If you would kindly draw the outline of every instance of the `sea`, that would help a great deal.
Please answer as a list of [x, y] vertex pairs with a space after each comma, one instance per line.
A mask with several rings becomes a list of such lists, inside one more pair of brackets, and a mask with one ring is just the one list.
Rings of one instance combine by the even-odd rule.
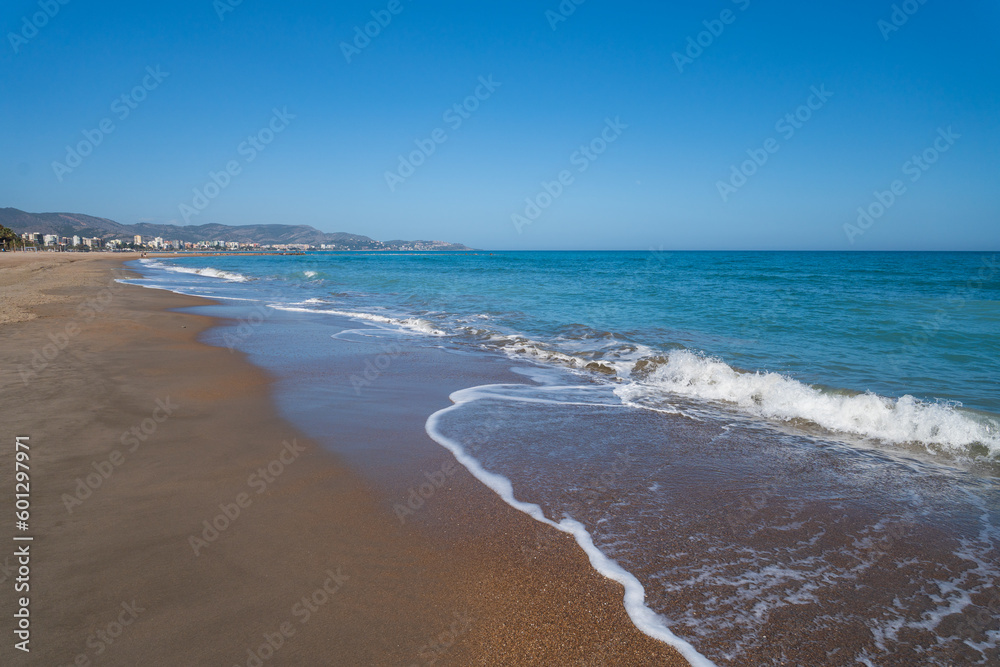
[[624, 607], [639, 629], [676, 646], [694, 665], [999, 665], [1000, 654], [1000, 252], [647, 252], [312, 253], [289, 255], [152, 258], [128, 263], [143, 278], [124, 281], [219, 300], [221, 312], [243, 322], [224, 342], [237, 348], [250, 344], [247, 330], [282, 322], [281, 343], [268, 350], [268, 368], [306, 395], [324, 376], [293, 370], [304, 341], [331, 356], [352, 340], [378, 340], [385, 350], [425, 349], [501, 360], [518, 381], [464, 387], [425, 416], [426, 434], [513, 507], [572, 535], [596, 569], [625, 585]]

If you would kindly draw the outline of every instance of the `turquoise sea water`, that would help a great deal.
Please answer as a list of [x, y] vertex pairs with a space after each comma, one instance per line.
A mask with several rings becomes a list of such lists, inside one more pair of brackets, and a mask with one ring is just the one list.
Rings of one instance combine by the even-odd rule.
[[[713, 399], [758, 403], [751, 410], [782, 419], [816, 419], [820, 425], [898, 441], [924, 433], [943, 447], [970, 444], [978, 432], [993, 453], [1000, 452], [1000, 443], [993, 419], [1000, 411], [1000, 256], [986, 253], [903, 253], [542, 252], [417, 255], [349, 254], [176, 260], [170, 263], [194, 270], [208, 266], [251, 279], [243, 283], [219, 280], [204, 289], [271, 297], [279, 304], [384, 317], [440, 332], [460, 343], [498, 348], [583, 368], [592, 361], [628, 379], [636, 363], [688, 349], [696, 358], [680, 357], [648, 382]], [[984, 412], [982, 430], [928, 411], [868, 424], [863, 401], [823, 404], [810, 395], [793, 396], [794, 384], [769, 389], [762, 383], [727, 384], [712, 359], [742, 371], [771, 372], [832, 391], [831, 396], [869, 392], [894, 399], [909, 395], [935, 406], [963, 405], [973, 422]]]
[[[1000, 556], [997, 526], [1000, 509], [1000, 255], [989, 253], [771, 253], [650, 251], [439, 254], [310, 254], [302, 256], [184, 258], [136, 263], [146, 285], [211, 296], [244, 309], [250, 301], [276, 313], [294, 314], [300, 327], [331, 320], [406, 344], [509, 357], [525, 384], [472, 387], [453, 396], [454, 406], [428, 417], [428, 433], [508, 501], [574, 534], [599, 568], [641, 594], [625, 604], [637, 625], [653, 635], [666, 631], [717, 664], [997, 664], [1000, 659]], [[327, 343], [335, 355], [338, 336]]]

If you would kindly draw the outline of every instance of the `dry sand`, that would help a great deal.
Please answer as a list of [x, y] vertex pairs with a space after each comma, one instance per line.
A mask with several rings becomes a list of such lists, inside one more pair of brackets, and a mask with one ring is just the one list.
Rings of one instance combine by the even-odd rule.
[[[209, 318], [166, 310], [204, 303], [201, 299], [112, 283], [126, 255], [0, 253], [0, 481], [4, 486], [0, 540], [10, 545], [13, 534], [31, 535], [31, 654], [14, 650], [11, 545], [0, 549], [1, 664], [214, 665], [465, 665], [684, 665], [675, 650], [636, 631], [622, 608], [622, 587], [597, 574], [571, 539], [514, 511], [467, 474], [449, 479], [448, 502], [435, 503], [432, 520], [404, 530], [368, 481], [278, 417], [269, 395], [269, 378], [238, 355], [197, 342], [198, 334], [214, 324]], [[28, 533], [16, 532], [10, 505], [15, 436], [31, 436], [31, 519]], [[242, 498], [241, 513], [195, 556], [190, 539], [232, 507]], [[80, 502], [70, 501], [88, 478], [93, 482], [112, 469]], [[280, 647], [255, 661], [267, 634]], [[426, 436], [400, 432], [399, 440]]]

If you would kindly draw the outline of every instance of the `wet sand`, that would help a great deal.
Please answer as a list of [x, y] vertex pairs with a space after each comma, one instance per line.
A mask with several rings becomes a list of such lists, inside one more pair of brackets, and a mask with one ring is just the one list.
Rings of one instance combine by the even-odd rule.
[[[463, 471], [450, 475], [421, 519], [401, 525], [381, 484], [318, 444], [278, 415], [271, 397], [271, 378], [238, 354], [197, 341], [215, 319], [167, 310], [204, 304], [205, 300], [112, 283], [128, 256], [0, 253], [0, 411], [3, 415], [0, 468], [13, 471], [14, 436], [31, 437], [31, 518], [28, 532], [16, 532], [11, 511], [3, 513], [0, 537], [31, 535], [31, 653], [13, 650], [14, 594], [5, 581], [0, 598], [3, 664], [255, 665], [292, 664], [616, 664], [686, 665], [673, 649], [636, 631], [622, 608], [622, 587], [596, 574], [571, 539], [516, 512]], [[426, 435], [411, 422], [387, 420], [372, 434], [360, 428], [348, 437], [378, 437], [371, 449], [426, 447]], [[459, 467], [442, 449], [433, 461]]]

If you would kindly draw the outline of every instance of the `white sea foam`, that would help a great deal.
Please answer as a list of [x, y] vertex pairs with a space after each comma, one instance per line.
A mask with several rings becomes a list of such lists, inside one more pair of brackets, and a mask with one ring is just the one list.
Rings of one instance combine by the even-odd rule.
[[318, 309], [289, 306], [269, 305], [269, 307], [279, 310], [294, 312], [303, 312], [346, 317], [382, 324], [387, 324], [417, 333], [434, 336], [446, 336], [446, 332], [434, 326], [431, 322], [418, 318], [395, 318], [376, 314], [354, 311], [345, 311], [330, 309]]
[[662, 618], [645, 604], [645, 589], [639, 580], [596, 547], [590, 534], [582, 524], [568, 517], [556, 522], [546, 517], [540, 506], [516, 499], [511, 481], [506, 477], [486, 470], [477, 459], [467, 453], [461, 444], [443, 435], [438, 425], [442, 416], [472, 401], [495, 396], [490, 390], [508, 385], [487, 385], [453, 392], [450, 397], [454, 404], [431, 415], [424, 426], [429, 436], [451, 452], [456, 458], [476, 478], [495, 492], [510, 506], [527, 514], [537, 520], [573, 536], [588, 557], [593, 567], [604, 576], [620, 583], [625, 589], [624, 606], [627, 613], [639, 630], [652, 637], [669, 644], [678, 650], [693, 667], [714, 667], [714, 663], [697, 651], [691, 644], [672, 633]]
[[304, 306], [325, 304], [329, 304], [334, 302], [319, 298], [310, 298], [303, 301], [295, 302], [290, 302], [283, 304], [289, 306]]
[[150, 289], [156, 289], [182, 295], [189, 296], [188, 292], [183, 292], [173, 287], [146, 282], [142, 282], [143, 279], [115, 279], [115, 283], [138, 286]]
[[206, 298], [216, 299], [221, 300], [236, 301], [259, 302], [259, 299], [246, 298], [214, 294], [189, 293], [194, 296], [202, 296]]
[[218, 278], [233, 282], [248, 282], [250, 278], [242, 274], [222, 270], [209, 267], [195, 268], [179, 266], [148, 259], [142, 259], [140, 262], [150, 267], [173, 272], [199, 275], [207, 277]]
[[953, 404], [925, 402], [908, 395], [893, 399], [870, 393], [849, 395], [828, 392], [780, 374], [769, 372], [747, 373], [738, 371], [716, 358], [701, 356], [685, 350], [670, 352], [666, 362], [640, 381], [634, 381], [616, 388], [619, 398], [632, 403], [668, 393], [729, 404], [751, 415], [779, 421], [806, 420], [831, 431], [872, 438], [895, 444], [916, 443], [960, 454], [968, 454], [968, 446], [978, 444], [987, 447], [992, 457], [1000, 454], [1000, 425], [994, 420], [976, 415]]
[[169, 286], [152, 283], [145, 279], [116, 279], [115, 282], [147, 288], [161, 290], [181, 295], [199, 297], [206, 299], [217, 300], [254, 302], [259, 302], [259, 299], [237, 297], [217, 294], [206, 291], [196, 291], [192, 289], [183, 289], [176, 286]]
[[528, 359], [549, 364], [553, 364], [579, 370], [588, 368], [589, 364], [596, 364], [602, 368], [590, 366], [589, 370], [596, 370], [603, 373], [620, 375], [632, 367], [633, 362], [617, 360], [612, 357], [592, 358], [582, 354], [578, 357], [575, 351], [564, 345], [565, 352], [551, 345], [531, 339], [519, 334], [500, 333], [495, 331], [463, 327], [464, 332], [478, 338], [487, 340], [485, 344], [500, 351], [513, 359], [519, 360]]

